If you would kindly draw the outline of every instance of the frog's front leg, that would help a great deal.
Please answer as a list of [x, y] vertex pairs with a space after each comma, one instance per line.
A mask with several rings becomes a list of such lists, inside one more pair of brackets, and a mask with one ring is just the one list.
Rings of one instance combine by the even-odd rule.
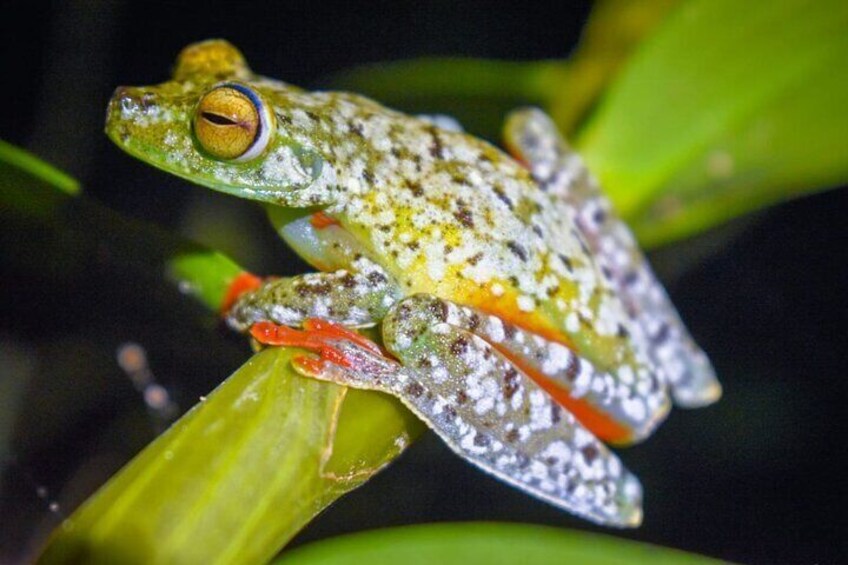
[[361, 259], [358, 264], [362, 268], [358, 271], [340, 270], [331, 273], [319, 272], [290, 277], [267, 280], [256, 288], [242, 293], [234, 300], [226, 315], [227, 323], [238, 331], [245, 332], [259, 322], [271, 322], [278, 325], [298, 327], [307, 319], [324, 319], [349, 328], [372, 327], [381, 321], [392, 305], [399, 300], [401, 293], [395, 282], [378, 266]]

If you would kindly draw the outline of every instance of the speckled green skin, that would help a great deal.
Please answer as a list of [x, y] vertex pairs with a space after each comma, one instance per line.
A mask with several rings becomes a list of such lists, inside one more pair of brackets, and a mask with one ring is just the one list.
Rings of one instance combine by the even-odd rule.
[[[252, 73], [237, 50], [225, 42], [213, 41], [192, 45], [181, 54], [172, 80], [156, 86], [118, 89], [108, 110], [107, 133], [120, 147], [152, 165], [211, 188], [264, 203], [280, 233], [296, 251], [322, 272], [271, 281], [240, 298], [229, 314], [230, 325], [244, 332], [260, 320], [295, 326], [310, 317], [325, 318], [350, 327], [381, 326], [384, 343], [398, 361], [377, 358], [347, 342], [334, 344], [358, 362], [349, 367], [329, 366], [311, 376], [396, 394], [467, 460], [534, 495], [600, 523], [633, 526], [641, 517], [639, 483], [585, 426], [608, 440], [627, 442], [645, 438], [668, 412], [667, 383], [692, 391], [692, 406], [718, 397], [708, 361], [693, 343], [622, 223], [618, 221], [544, 115], [533, 111], [517, 112], [510, 120], [507, 141], [527, 166], [479, 139], [391, 110], [361, 96], [335, 92], [308, 92]], [[267, 147], [255, 158], [245, 162], [219, 161], [205, 154], [192, 132], [192, 118], [199, 99], [222, 82], [236, 83], [253, 91], [273, 116], [274, 130]], [[336, 223], [318, 226], [309, 219], [319, 210]], [[580, 213], [600, 209], [587, 221]]]

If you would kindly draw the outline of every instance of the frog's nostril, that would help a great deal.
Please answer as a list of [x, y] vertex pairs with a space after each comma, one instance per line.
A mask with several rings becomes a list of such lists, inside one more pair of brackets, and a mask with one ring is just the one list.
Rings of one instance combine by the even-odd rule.
[[116, 88], [110, 100], [109, 107], [110, 114], [113, 111], [125, 108], [132, 102], [133, 98], [129, 88], [121, 86], [121, 87]]
[[151, 93], [136, 88], [122, 86], [115, 89], [109, 105], [109, 114], [120, 114], [125, 116], [146, 111], [155, 101], [155, 96]]

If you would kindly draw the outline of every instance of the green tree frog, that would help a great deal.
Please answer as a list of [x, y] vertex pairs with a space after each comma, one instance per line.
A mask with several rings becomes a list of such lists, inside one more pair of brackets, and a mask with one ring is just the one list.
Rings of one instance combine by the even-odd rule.
[[[697, 407], [716, 401], [721, 390], [708, 359], [691, 338], [624, 223], [618, 219], [591, 175], [540, 109], [519, 109], [506, 118], [505, 140], [511, 156], [481, 140], [428, 118], [408, 116], [353, 93], [308, 91], [253, 73], [238, 50], [225, 41], [215, 40], [190, 45], [179, 55], [172, 80], [154, 86], [117, 88], [110, 104], [106, 129], [111, 139], [131, 155], [194, 183], [264, 204], [283, 239], [319, 272], [284, 278], [239, 277], [226, 304], [227, 323], [265, 345], [299, 346], [315, 352], [295, 359], [295, 369], [310, 377], [396, 395], [460, 456], [517, 488], [596, 523], [620, 527], [639, 525], [642, 515], [642, 490], [639, 482], [603, 443], [626, 444], [645, 439], [669, 412], [670, 395], [679, 406]], [[382, 343], [371, 342], [355, 330], [378, 326]]]

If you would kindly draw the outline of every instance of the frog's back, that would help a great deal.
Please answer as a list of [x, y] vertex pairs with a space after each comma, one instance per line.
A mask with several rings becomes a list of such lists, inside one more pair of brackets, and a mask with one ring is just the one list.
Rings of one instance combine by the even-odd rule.
[[363, 97], [341, 93], [307, 94], [281, 118], [290, 124], [306, 130], [304, 142], [319, 139], [342, 187], [340, 201], [327, 211], [360, 240], [373, 258], [398, 280], [408, 294], [425, 292], [486, 311], [583, 351], [603, 366], [627, 362], [631, 353], [622, 325], [628, 322], [621, 303], [596, 266], [574, 223], [573, 212], [560, 200], [540, 190], [525, 167], [491, 145], [466, 134], [440, 129], [431, 123], [389, 110]]

